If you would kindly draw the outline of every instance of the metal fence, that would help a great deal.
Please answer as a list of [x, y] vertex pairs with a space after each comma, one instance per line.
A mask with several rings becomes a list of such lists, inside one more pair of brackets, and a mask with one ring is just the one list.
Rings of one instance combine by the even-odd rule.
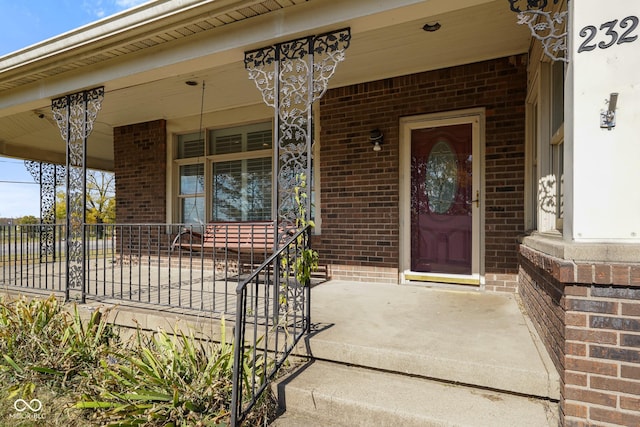
[[66, 288], [66, 253], [64, 241], [64, 227], [57, 225], [6, 225], [0, 227], [0, 279], [3, 285], [7, 285], [50, 292], [64, 292]]
[[[0, 226], [0, 281], [3, 286], [20, 289], [60, 293], [68, 291], [71, 299], [83, 302], [87, 299], [141, 305], [159, 306], [191, 311], [235, 314], [236, 287], [273, 252], [272, 248], [241, 245], [237, 237], [238, 226], [231, 223], [218, 226], [214, 232], [220, 233], [219, 241], [227, 237], [231, 244], [213, 246], [197, 236], [213, 233], [204, 226], [177, 224], [87, 224], [84, 229], [85, 265], [84, 287], [67, 289], [65, 226], [59, 225], [24, 225]], [[253, 228], [243, 223], [246, 240], [254, 238], [264, 242], [264, 228]], [[182, 240], [176, 241], [178, 235]]]

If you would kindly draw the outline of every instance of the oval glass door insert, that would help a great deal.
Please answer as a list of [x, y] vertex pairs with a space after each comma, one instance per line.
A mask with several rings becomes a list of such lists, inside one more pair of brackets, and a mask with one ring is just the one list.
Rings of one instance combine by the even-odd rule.
[[426, 184], [425, 191], [428, 198], [428, 205], [431, 212], [439, 214], [446, 214], [455, 201], [458, 182], [458, 168], [456, 155], [449, 143], [443, 140], [439, 140], [433, 147], [427, 161], [426, 168]]

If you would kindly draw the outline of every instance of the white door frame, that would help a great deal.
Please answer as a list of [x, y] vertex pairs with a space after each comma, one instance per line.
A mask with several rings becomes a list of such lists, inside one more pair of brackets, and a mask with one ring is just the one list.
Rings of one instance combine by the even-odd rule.
[[[477, 285], [484, 287], [484, 159], [485, 137], [485, 108], [480, 108], [469, 109], [405, 117], [400, 119], [399, 180], [400, 193], [399, 198], [400, 227], [399, 231], [400, 243], [400, 283], [407, 283], [412, 280]], [[411, 272], [411, 221], [410, 202], [411, 180], [411, 131], [415, 129], [455, 125], [472, 124], [472, 155], [473, 159], [472, 168], [472, 194], [479, 194], [479, 208], [477, 203], [473, 203], [472, 228], [472, 275], [457, 275]]]

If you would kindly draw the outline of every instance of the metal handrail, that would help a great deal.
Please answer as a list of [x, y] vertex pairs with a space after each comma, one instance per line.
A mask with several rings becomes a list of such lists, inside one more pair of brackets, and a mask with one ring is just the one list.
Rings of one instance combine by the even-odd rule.
[[[302, 337], [310, 331], [310, 282], [307, 278], [305, 283], [300, 283], [296, 276], [295, 265], [302, 251], [310, 249], [310, 226], [306, 226], [298, 231], [285, 242], [237, 287], [236, 318], [234, 340], [233, 387], [230, 410], [231, 414], [231, 426], [239, 426], [267, 387], [270, 379], [274, 376]], [[243, 400], [243, 391], [245, 387], [249, 392], [247, 397]], [[248, 326], [251, 333], [247, 340]], [[247, 358], [249, 362], [249, 367], [244, 363]]]

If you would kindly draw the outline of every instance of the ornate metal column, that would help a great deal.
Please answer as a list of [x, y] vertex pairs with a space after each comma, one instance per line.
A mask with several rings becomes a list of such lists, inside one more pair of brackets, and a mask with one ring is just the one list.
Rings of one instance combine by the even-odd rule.
[[70, 289], [81, 290], [81, 301], [85, 302], [85, 238], [84, 225], [86, 221], [86, 144], [104, 97], [104, 87], [100, 87], [65, 96], [52, 100], [52, 106], [53, 116], [61, 130], [61, 135], [67, 146], [66, 185], [67, 192], [66, 196], [67, 210], [66, 226], [67, 274], [66, 299], [69, 300]]
[[[276, 210], [278, 223], [286, 229], [295, 227], [299, 211], [299, 204], [303, 206], [305, 220], [309, 222], [311, 211], [310, 181], [311, 176], [313, 125], [312, 104], [323, 96], [338, 63], [342, 61], [351, 39], [350, 29], [346, 28], [326, 34], [311, 36], [266, 47], [245, 53], [245, 65], [250, 77], [261, 92], [265, 103], [275, 109], [274, 154], [274, 171], [276, 178]], [[299, 202], [295, 198], [298, 190]]]
[[55, 261], [56, 255], [55, 241], [56, 231], [55, 225], [56, 221], [56, 189], [59, 183], [62, 183], [66, 175], [66, 168], [62, 165], [25, 160], [25, 167], [39, 184], [40, 188], [40, 257], [41, 261], [46, 260], [51, 255]]
[[[518, 14], [518, 24], [524, 24], [528, 26], [533, 37], [540, 41], [546, 55], [555, 61], [569, 62], [567, 47], [567, 27], [568, 11], [554, 12], [544, 11], [544, 8], [552, 1], [550, 0], [508, 0], [512, 11]], [[553, 4], [557, 4], [559, 0], [553, 0]]]

